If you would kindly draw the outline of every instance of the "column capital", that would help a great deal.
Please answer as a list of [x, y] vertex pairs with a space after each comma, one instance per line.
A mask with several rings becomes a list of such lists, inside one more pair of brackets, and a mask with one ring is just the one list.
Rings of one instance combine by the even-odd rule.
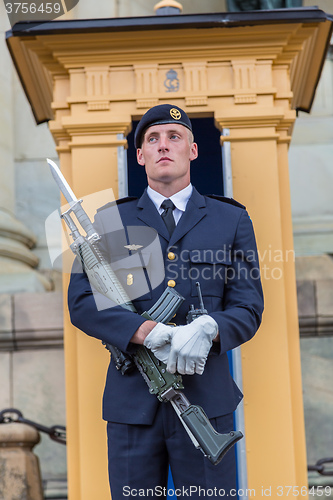
[[229, 110], [217, 111], [215, 115], [215, 125], [221, 131], [227, 127], [230, 131], [228, 136], [221, 135], [221, 144], [226, 141], [231, 142], [235, 141], [270, 140], [274, 139], [278, 141], [284, 139], [290, 141], [292, 127], [296, 118], [296, 112], [293, 110], [287, 110], [281, 107], [261, 108], [255, 107], [255, 109], [250, 108], [239, 110], [232, 108]]

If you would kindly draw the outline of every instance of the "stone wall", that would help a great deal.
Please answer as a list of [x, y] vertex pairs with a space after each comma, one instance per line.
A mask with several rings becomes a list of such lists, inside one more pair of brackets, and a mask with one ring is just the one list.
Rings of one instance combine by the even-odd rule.
[[[313, 465], [320, 459], [332, 456], [333, 442], [332, 418], [333, 412], [333, 389], [332, 384], [333, 372], [333, 259], [330, 255], [296, 257], [297, 290], [300, 334], [301, 338], [301, 355], [304, 407], [308, 464]], [[322, 477], [316, 472], [310, 472], [309, 477], [310, 484], [319, 485], [333, 485], [333, 476]]]
[[[66, 425], [64, 364], [63, 347], [63, 321], [62, 292], [57, 292], [42, 293], [0, 294], [0, 378], [1, 382], [0, 399], [0, 411], [10, 407], [19, 409], [27, 419], [32, 420], [48, 427], [55, 425]], [[46, 498], [58, 492], [66, 492], [66, 446], [52, 441], [47, 434], [41, 433], [41, 441], [34, 450], [39, 457]]]
[[295, 124], [289, 154], [290, 178], [295, 251], [297, 256], [312, 255], [318, 255], [326, 253], [333, 253], [333, 207], [332, 203], [333, 167], [332, 159], [333, 154], [333, 50], [331, 47], [328, 54], [317, 91], [315, 100], [310, 114], [300, 112]]

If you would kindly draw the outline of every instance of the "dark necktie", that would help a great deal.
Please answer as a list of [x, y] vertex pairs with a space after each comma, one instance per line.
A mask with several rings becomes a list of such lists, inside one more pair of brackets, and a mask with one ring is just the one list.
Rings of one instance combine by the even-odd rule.
[[168, 230], [170, 236], [171, 236], [176, 226], [173, 214], [173, 210], [176, 208], [173, 202], [169, 199], [165, 199], [162, 203], [161, 206], [164, 210], [161, 216]]

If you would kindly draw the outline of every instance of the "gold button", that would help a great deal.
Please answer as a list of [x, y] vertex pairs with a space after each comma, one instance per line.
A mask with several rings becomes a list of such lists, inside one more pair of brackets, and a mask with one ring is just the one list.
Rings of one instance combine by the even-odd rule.
[[169, 252], [168, 255], [168, 259], [170, 260], [174, 260], [176, 256], [175, 255], [173, 252]]
[[176, 282], [173, 280], [169, 280], [167, 284], [169, 287], [174, 287], [176, 286]]

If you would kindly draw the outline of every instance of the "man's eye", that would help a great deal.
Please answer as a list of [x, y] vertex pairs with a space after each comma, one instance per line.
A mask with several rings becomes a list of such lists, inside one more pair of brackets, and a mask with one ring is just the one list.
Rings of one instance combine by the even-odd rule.
[[178, 139], [179, 136], [177, 134], [173, 134], [171, 137], [171, 139]]
[[154, 137], [150, 137], [148, 140], [149, 143], [151, 143], [155, 141], [157, 139]]

